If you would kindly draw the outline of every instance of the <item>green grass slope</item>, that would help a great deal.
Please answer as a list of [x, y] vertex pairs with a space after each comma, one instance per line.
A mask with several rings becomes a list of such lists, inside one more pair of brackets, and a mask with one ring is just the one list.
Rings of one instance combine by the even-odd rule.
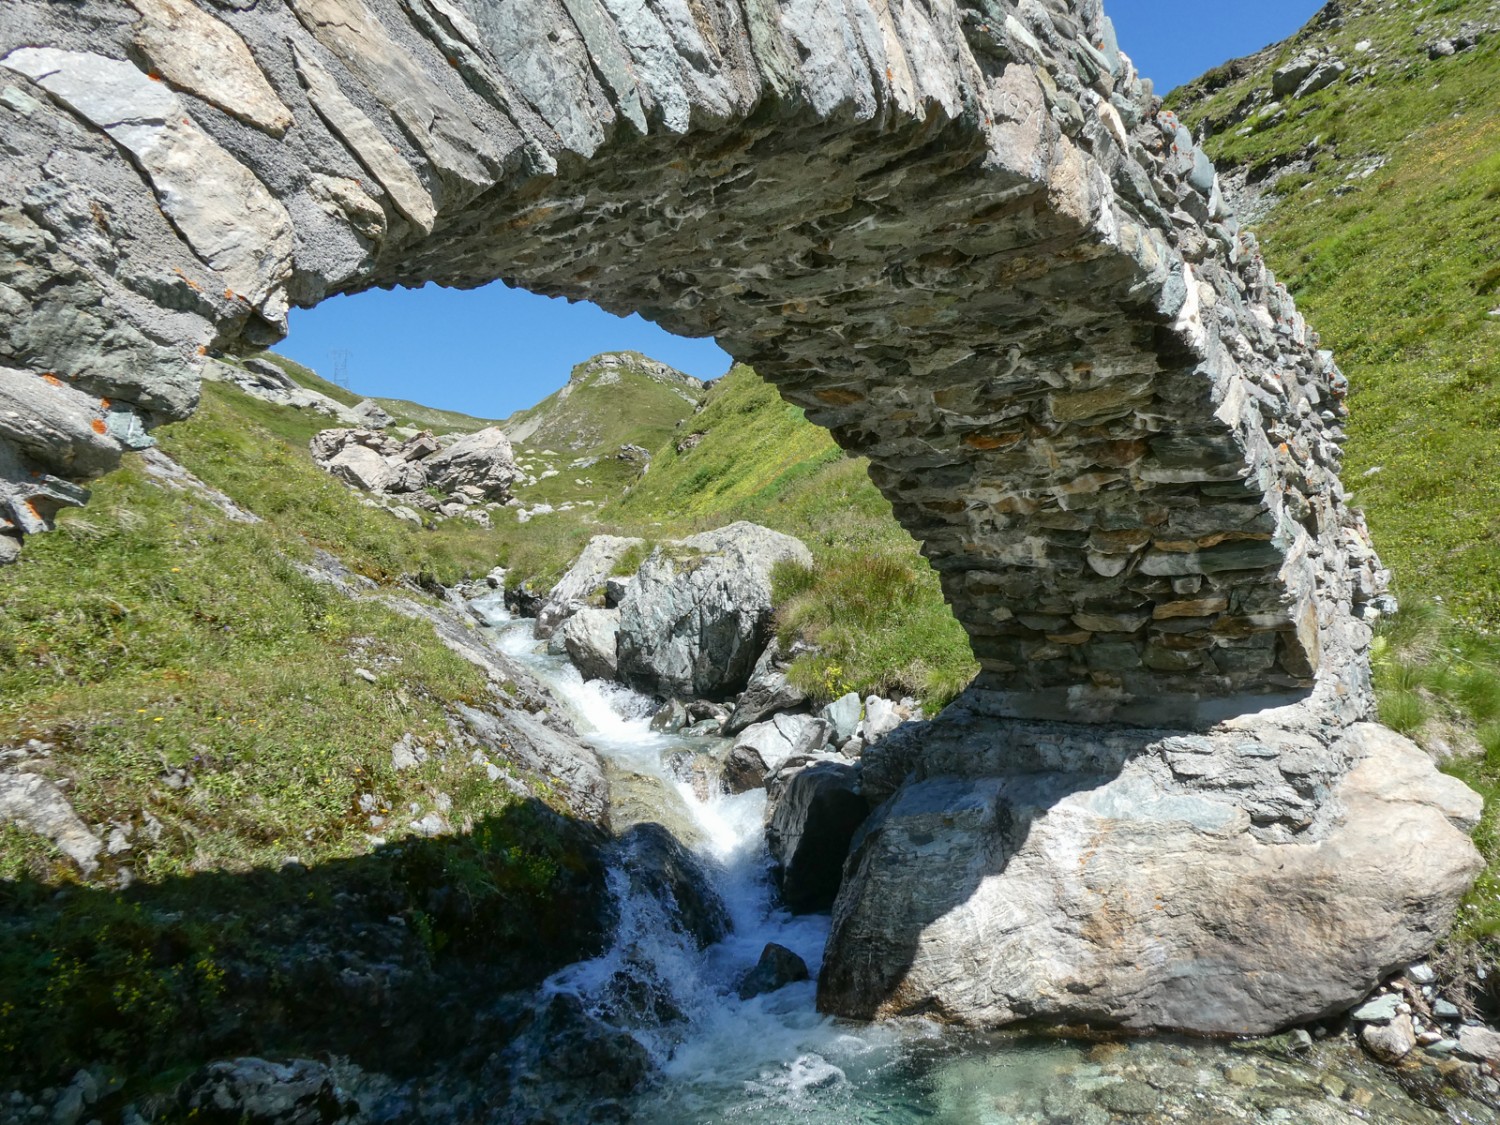
[[[43, 837], [0, 828], [0, 1074], [52, 1080], [103, 1060], [136, 1074], [202, 1059], [198, 1051], [328, 1048], [298, 1033], [338, 1024], [289, 952], [296, 942], [343, 931], [354, 957], [392, 956], [360, 945], [396, 914], [417, 946], [397, 959], [438, 973], [449, 951], [483, 934], [481, 959], [541, 962], [537, 935], [567, 929], [576, 906], [561, 894], [573, 853], [554, 823], [462, 755], [443, 753], [455, 707], [493, 698], [484, 675], [441, 644], [431, 629], [370, 599], [350, 599], [298, 569], [320, 549], [404, 598], [421, 600], [404, 576], [455, 581], [498, 562], [499, 539], [463, 520], [420, 530], [362, 505], [357, 494], [312, 465], [304, 440], [317, 421], [212, 383], [193, 419], [157, 431], [163, 450], [263, 521], [236, 522], [196, 491], [168, 488], [136, 455], [97, 485], [88, 508], [62, 514], [55, 533], [32, 538], [20, 562], [0, 575], [0, 749], [42, 745], [23, 765], [62, 785], [80, 818], [126, 840], [89, 887]], [[452, 800], [448, 820], [474, 833], [425, 842], [406, 825], [434, 807], [438, 793]], [[415, 769], [394, 770], [390, 747], [408, 733], [432, 755]], [[371, 835], [371, 797], [391, 847]], [[441, 887], [464, 916], [433, 904]], [[541, 796], [548, 780], [517, 775]]]
[[[1228, 63], [1173, 93], [1168, 102], [1195, 130], [1207, 130], [1206, 147], [1227, 177], [1243, 176], [1262, 193], [1256, 230], [1267, 260], [1336, 355], [1352, 385], [1345, 485], [1364, 509], [1405, 608], [1376, 638], [1375, 667], [1382, 719], [1448, 760], [1445, 766], [1486, 795], [1486, 814], [1475, 839], [1491, 864], [1464, 908], [1453, 947], [1458, 957], [1495, 959], [1496, 946], [1480, 954], [1472, 941], [1500, 936], [1500, 640], [1500, 447], [1495, 440], [1500, 424], [1500, 4], [1493, 0], [1439, 0], [1431, 5], [1347, 0], [1327, 7], [1296, 36], [1249, 59]], [[1272, 96], [1273, 70], [1308, 48], [1326, 48], [1349, 67], [1342, 80], [1300, 99]], [[1476, 44], [1450, 55], [1428, 51], [1429, 45], [1489, 27]]]
[[600, 354], [573, 368], [568, 384], [533, 407], [510, 416], [503, 424], [516, 449], [518, 462], [529, 475], [516, 486], [516, 494], [529, 505], [595, 504], [622, 491], [641, 474], [642, 461], [618, 456], [623, 446], [632, 445], [655, 452], [704, 398], [701, 382], [633, 351]]

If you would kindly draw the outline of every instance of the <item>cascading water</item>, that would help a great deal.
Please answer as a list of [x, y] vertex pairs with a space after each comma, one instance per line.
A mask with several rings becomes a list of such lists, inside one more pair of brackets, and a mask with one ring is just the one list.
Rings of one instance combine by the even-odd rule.
[[[1098, 1045], [1049, 1039], [959, 1034], [920, 1019], [862, 1026], [818, 1015], [814, 986], [830, 924], [827, 915], [793, 915], [779, 904], [764, 838], [766, 792], [706, 793], [673, 772], [672, 758], [725, 748], [724, 740], [652, 731], [653, 701], [616, 684], [585, 680], [566, 658], [546, 653], [533, 638], [532, 620], [509, 617], [496, 594], [482, 608], [494, 645], [528, 665], [567, 709], [580, 735], [596, 749], [614, 776], [646, 780], [648, 811], [696, 855], [728, 912], [729, 934], [700, 950], [668, 903], [638, 886], [628, 832], [615, 852], [608, 878], [617, 916], [609, 949], [595, 959], [571, 965], [550, 978], [544, 989], [577, 997], [588, 1013], [633, 1035], [648, 1051], [661, 1077], [629, 1106], [636, 1120], [661, 1125], [714, 1122], [903, 1125], [922, 1121], [958, 1125], [1108, 1125], [1113, 1121], [1156, 1120], [1274, 1122], [1494, 1122], [1495, 1116], [1475, 1102], [1438, 1111], [1409, 1100], [1387, 1075], [1345, 1045], [1245, 1052], [1221, 1045], [1167, 1040]], [[741, 1001], [738, 987], [769, 941], [788, 947], [804, 959], [813, 978]]]

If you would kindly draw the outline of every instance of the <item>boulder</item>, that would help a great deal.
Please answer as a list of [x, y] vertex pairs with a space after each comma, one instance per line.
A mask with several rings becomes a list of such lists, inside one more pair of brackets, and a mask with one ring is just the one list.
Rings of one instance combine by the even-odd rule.
[[325, 468], [331, 473], [349, 484], [366, 491], [375, 492], [387, 491], [397, 478], [391, 467], [381, 455], [364, 445], [350, 443], [346, 445], [326, 463]]
[[377, 429], [384, 429], [394, 424], [394, 418], [377, 403], [370, 399], [364, 399], [351, 408], [353, 413], [360, 418], [362, 424]]
[[811, 555], [799, 540], [750, 523], [743, 522], [658, 547], [643, 564], [621, 604], [620, 679], [641, 691], [662, 695], [721, 698], [743, 689], [771, 633], [771, 572], [776, 563], [790, 561], [811, 566]]
[[1319, 55], [1311, 53], [1304, 53], [1296, 56], [1288, 62], [1274, 71], [1272, 77], [1272, 94], [1277, 97], [1293, 94], [1318, 66], [1321, 60]]
[[785, 674], [779, 643], [773, 638], [756, 663], [745, 689], [736, 700], [734, 711], [726, 723], [725, 733], [732, 736], [776, 713], [795, 710], [806, 703], [807, 697], [803, 691], [790, 683]]
[[403, 460], [398, 457], [385, 458], [390, 474], [390, 480], [385, 491], [392, 493], [412, 493], [422, 491], [427, 486], [427, 476], [422, 464]]
[[499, 427], [488, 427], [461, 438], [446, 448], [427, 457], [423, 462], [430, 484], [441, 491], [450, 493], [465, 485], [471, 485], [479, 489], [486, 498], [504, 501], [510, 498], [510, 485], [523, 475], [515, 463], [512, 446]]
[[761, 755], [755, 747], [748, 745], [739, 745], [732, 749], [725, 759], [721, 776], [721, 786], [726, 793], [737, 794], [759, 788], [765, 788], [767, 768]]
[[830, 722], [833, 728], [831, 741], [841, 745], [852, 737], [859, 725], [862, 712], [862, 706], [858, 693], [850, 692], [824, 706], [819, 712], [820, 716]]
[[821, 762], [796, 772], [790, 779], [767, 827], [768, 846], [778, 866], [783, 899], [792, 912], [805, 913], [832, 907], [841, 882], [844, 862], [855, 834], [869, 814], [869, 806], [861, 792], [858, 769], [845, 763]]
[[817, 752], [827, 745], [831, 727], [826, 721], [805, 715], [781, 714], [745, 729], [736, 737], [736, 748], [745, 747], [755, 749], [767, 772], [775, 772], [793, 756], [803, 756]]
[[396, 455], [407, 461], [418, 461], [431, 456], [441, 450], [441, 445], [430, 431], [421, 431], [406, 439], [399, 448]]
[[[1102, 756], [1066, 772], [1029, 759], [1001, 773], [1004, 762], [1069, 751], [1058, 728], [1014, 723], [989, 729], [993, 758], [979, 744], [958, 742], [964, 757], [929, 756], [902, 764], [904, 782], [871, 819], [854, 849], [837, 903], [820, 983], [819, 1007], [834, 1014], [867, 1019], [937, 1010], [954, 1023], [992, 1027], [1022, 1019], [1255, 1036], [1352, 1007], [1395, 967], [1420, 959], [1451, 924], [1461, 897], [1482, 863], [1466, 833], [1483, 805], [1458, 780], [1439, 774], [1419, 747], [1382, 727], [1358, 723], [1331, 751], [1354, 765], [1332, 779], [1321, 814], [1298, 833], [1278, 834], [1256, 824], [1246, 806], [1266, 807], [1246, 773], [1211, 789], [1196, 753], [1177, 755], [1169, 748], [1195, 741], [1146, 735], [1106, 768]], [[1276, 728], [1247, 724], [1195, 740], [1247, 762], [1262, 754], [1280, 771], [1305, 769], [1292, 752], [1276, 750]], [[922, 743], [940, 747], [946, 718], [927, 724]], [[1103, 749], [1110, 731], [1088, 734]], [[984, 774], [963, 776], [965, 762]]]
[[593, 537], [567, 571], [551, 590], [536, 615], [535, 633], [540, 638], [547, 638], [569, 617], [585, 606], [594, 604], [598, 592], [605, 587], [611, 573], [619, 563], [631, 550], [645, 546], [642, 539], [605, 535]]
[[360, 1105], [340, 1088], [326, 1064], [300, 1058], [283, 1064], [252, 1057], [211, 1063], [182, 1083], [177, 1094], [180, 1109], [194, 1121], [240, 1125], [330, 1125], [357, 1120]]
[[617, 673], [617, 641], [620, 615], [618, 610], [588, 608], [580, 611], [566, 621], [561, 632], [565, 652], [586, 679], [614, 680]]
[[744, 977], [738, 989], [738, 996], [742, 1001], [777, 990], [790, 984], [809, 979], [809, 971], [805, 961], [792, 950], [773, 942], [765, 946], [756, 965]]
[[1387, 1023], [1369, 1023], [1360, 1028], [1360, 1040], [1373, 1057], [1384, 1063], [1397, 1063], [1416, 1047], [1416, 1035], [1411, 1016], [1403, 1013], [1396, 1016]]
[[523, 1031], [507, 1046], [502, 1057], [511, 1077], [500, 1120], [522, 1122], [620, 1121], [618, 1100], [636, 1091], [655, 1071], [650, 1052], [627, 1031], [615, 1029], [589, 1013], [577, 996], [559, 991], [545, 998]]

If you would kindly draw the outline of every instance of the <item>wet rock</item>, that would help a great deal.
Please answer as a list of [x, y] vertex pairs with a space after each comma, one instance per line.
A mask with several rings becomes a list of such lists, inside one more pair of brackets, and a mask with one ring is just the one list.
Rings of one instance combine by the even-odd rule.
[[731, 795], [765, 787], [767, 770], [765, 763], [757, 749], [750, 745], [740, 745], [733, 748], [725, 759], [721, 778], [724, 791]]
[[1151, 1114], [1157, 1110], [1160, 1100], [1155, 1090], [1143, 1082], [1126, 1081], [1103, 1087], [1094, 1097], [1098, 1104], [1111, 1112], [1128, 1116], [1137, 1116]]
[[603, 534], [592, 538], [547, 596], [536, 614], [536, 636], [543, 638], [548, 637], [568, 618], [582, 608], [596, 604], [598, 593], [606, 587], [612, 571], [630, 551], [644, 546], [644, 540]]
[[846, 763], [822, 762], [803, 769], [792, 776], [775, 808], [766, 836], [773, 858], [777, 862], [783, 899], [794, 912], [810, 912], [830, 908], [839, 889], [850, 844], [870, 810], [860, 788], [858, 769]]
[[689, 720], [687, 710], [680, 701], [673, 699], [666, 702], [653, 714], [650, 725], [652, 730], [665, 733], [675, 733], [683, 729]]
[[649, 1052], [630, 1033], [612, 1028], [586, 1012], [579, 998], [562, 992], [551, 996], [504, 1053], [510, 1076], [505, 1121], [561, 1123], [621, 1119], [610, 1115], [613, 1099], [626, 1097], [640, 1088], [655, 1071]]
[[325, 1065], [305, 1059], [280, 1064], [255, 1057], [211, 1063], [180, 1085], [177, 1095], [178, 1106], [193, 1120], [220, 1125], [328, 1125], [356, 1120], [359, 1105], [341, 1089]]
[[722, 697], [743, 689], [769, 637], [771, 620], [771, 570], [783, 559], [811, 566], [808, 549], [794, 538], [748, 523], [743, 522], [658, 547], [642, 565], [621, 606], [620, 679], [639, 690], [667, 696]]
[[684, 933], [690, 936], [700, 949], [722, 939], [730, 930], [729, 916], [701, 861], [690, 852], [665, 828], [658, 824], [643, 823], [632, 826], [620, 836], [618, 844], [633, 891], [654, 897], [671, 913]]
[[1407, 1056], [1416, 1047], [1416, 1036], [1411, 1017], [1402, 1013], [1385, 1023], [1369, 1023], [1360, 1028], [1360, 1041], [1374, 1058], [1382, 1062], [1395, 1063]]
[[586, 679], [614, 680], [618, 670], [617, 646], [619, 623], [619, 610], [585, 608], [575, 613], [566, 620], [557, 636], [561, 637], [564, 650]]
[[764, 948], [756, 965], [746, 975], [739, 986], [738, 995], [741, 1000], [748, 1000], [756, 996], [778, 990], [789, 984], [809, 979], [809, 970], [804, 960], [793, 951], [777, 943], [768, 943]]

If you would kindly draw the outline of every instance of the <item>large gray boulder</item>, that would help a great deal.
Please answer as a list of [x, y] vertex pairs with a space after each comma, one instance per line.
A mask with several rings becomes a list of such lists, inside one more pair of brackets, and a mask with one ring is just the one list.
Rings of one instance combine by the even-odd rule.
[[811, 567], [810, 551], [797, 539], [745, 521], [660, 546], [646, 559], [621, 603], [620, 679], [641, 691], [686, 697], [724, 697], [742, 689], [769, 638], [772, 624], [771, 572], [783, 560]]
[[791, 759], [816, 753], [826, 747], [833, 729], [832, 723], [804, 714], [778, 714], [772, 718], [746, 728], [736, 737], [734, 749], [746, 748], [754, 750], [768, 773], [774, 773]]
[[398, 477], [384, 457], [368, 446], [350, 443], [338, 451], [324, 466], [329, 472], [355, 487], [371, 492], [385, 492], [398, 482]]
[[502, 430], [497, 427], [489, 427], [465, 436], [446, 448], [428, 457], [423, 463], [431, 486], [450, 493], [464, 486], [479, 488], [484, 498], [503, 501], [509, 498], [511, 484], [523, 475], [515, 462], [512, 446]]
[[540, 638], [547, 638], [566, 620], [580, 609], [594, 603], [596, 594], [604, 589], [610, 576], [623, 558], [633, 549], [644, 546], [644, 540], [610, 535], [602, 535], [592, 538], [567, 571], [549, 593], [537, 615], [535, 633]]
[[614, 680], [618, 670], [617, 643], [620, 615], [618, 610], [585, 608], [566, 620], [560, 633], [565, 652], [586, 679]]
[[[1382, 727], [1361, 723], [1331, 749], [1355, 764], [1334, 782], [1318, 819], [1295, 835], [1279, 836], [1254, 823], [1237, 783], [1215, 791], [1194, 775], [1217, 753], [1245, 762], [1264, 756], [1273, 734], [1228, 730], [1209, 738], [1148, 741], [1110, 771], [1021, 769], [984, 776], [961, 776], [963, 761], [948, 761], [953, 773], [910, 776], [867, 824], [838, 898], [819, 990], [821, 1010], [864, 1019], [935, 1010], [956, 1023], [994, 1027], [1022, 1019], [1252, 1036], [1347, 1010], [1391, 972], [1420, 958], [1450, 926], [1462, 895], [1483, 864], [1468, 836], [1483, 803], [1459, 781], [1439, 774], [1419, 747]], [[1050, 734], [1036, 743], [1041, 754], [1057, 753], [1065, 739]], [[1013, 734], [1002, 757], [1031, 753]], [[1300, 770], [1289, 753], [1266, 760]]]

